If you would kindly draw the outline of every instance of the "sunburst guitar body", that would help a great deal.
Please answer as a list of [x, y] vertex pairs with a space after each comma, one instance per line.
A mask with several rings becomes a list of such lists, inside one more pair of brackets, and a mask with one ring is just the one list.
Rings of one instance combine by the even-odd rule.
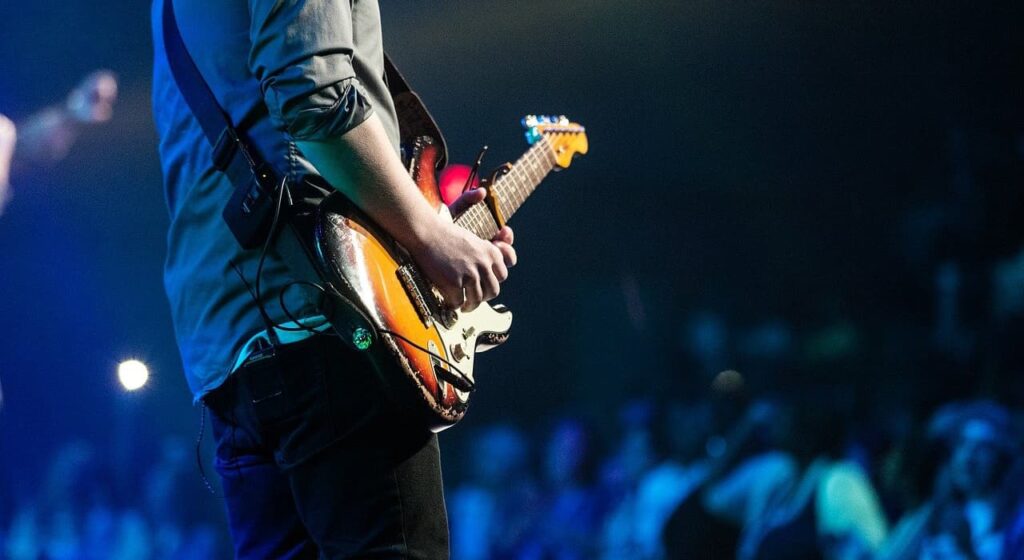
[[[357, 311], [365, 327], [342, 333], [351, 322], [333, 322], [339, 335], [352, 338], [359, 348], [364, 348], [394, 397], [417, 413], [432, 430], [440, 432], [463, 418], [476, 385], [475, 372], [476, 354], [499, 345], [507, 339], [513, 314], [505, 306], [485, 303], [470, 312], [454, 309], [420, 271], [406, 251], [338, 192], [321, 204], [314, 234], [315, 251], [321, 273], [337, 295]], [[586, 153], [588, 146], [584, 128], [561, 117], [528, 117], [523, 120], [531, 147], [516, 163], [506, 166], [487, 183], [488, 199], [451, 218], [436, 183], [436, 165], [441, 154], [440, 145], [427, 137], [420, 137], [412, 148], [408, 168], [423, 197], [439, 212], [484, 239], [491, 239], [550, 171], [567, 167], [576, 155]]]

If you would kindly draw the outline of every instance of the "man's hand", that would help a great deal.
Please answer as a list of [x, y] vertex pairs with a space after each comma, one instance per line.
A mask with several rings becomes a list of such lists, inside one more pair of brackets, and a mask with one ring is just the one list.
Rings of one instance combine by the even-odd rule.
[[[515, 265], [517, 257], [512, 245], [514, 237], [511, 227], [503, 227], [491, 242], [482, 240], [470, 232], [448, 221], [441, 221], [432, 239], [413, 252], [413, 257], [451, 305], [464, 311], [471, 311], [485, 301], [495, 298], [500, 293], [500, 283], [508, 278], [508, 269]], [[486, 195], [485, 189], [474, 189], [463, 194], [450, 207], [451, 215], [456, 216], [471, 206], [482, 201]]]
[[[511, 268], [516, 264], [517, 256], [513, 247], [514, 235], [512, 229], [508, 226], [503, 226], [491, 241], [502, 253], [504, 262], [507, 268]], [[485, 188], [475, 188], [465, 192], [461, 195], [449, 206], [449, 210], [452, 217], [456, 218], [469, 208], [481, 202], [486, 198], [487, 192]]]
[[82, 127], [105, 122], [111, 119], [113, 111], [113, 105], [117, 97], [117, 80], [112, 72], [105, 70], [98, 70], [89, 75], [74, 89], [69, 93], [63, 105], [53, 105], [30, 116], [21, 125], [21, 139], [18, 152], [19, 161], [23, 160], [36, 163], [51, 163], [63, 159], [77, 139]]
[[110, 70], [98, 70], [88, 75], [74, 90], [69, 93], [66, 102], [66, 107], [69, 114], [79, 123], [92, 124], [105, 122], [111, 119], [113, 112], [113, 105], [117, 98], [118, 86], [116, 77]]

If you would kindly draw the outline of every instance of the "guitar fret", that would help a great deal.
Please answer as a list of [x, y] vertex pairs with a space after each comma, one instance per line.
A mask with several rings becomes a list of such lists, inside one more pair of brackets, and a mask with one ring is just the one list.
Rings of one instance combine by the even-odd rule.
[[478, 206], [473, 207], [473, 213], [472, 217], [473, 223], [473, 231], [478, 237], [483, 237], [484, 231], [484, 219], [482, 215], [482, 206], [478, 205]]
[[478, 205], [479, 211], [478, 213], [479, 217], [480, 229], [478, 233], [478, 236], [484, 239], [492, 239], [497, 232], [496, 224], [489, 211], [484, 204]]
[[456, 221], [456, 224], [470, 231], [479, 237], [489, 239], [493, 237], [497, 232], [492, 219], [488, 211], [483, 204], [478, 204], [466, 210]]

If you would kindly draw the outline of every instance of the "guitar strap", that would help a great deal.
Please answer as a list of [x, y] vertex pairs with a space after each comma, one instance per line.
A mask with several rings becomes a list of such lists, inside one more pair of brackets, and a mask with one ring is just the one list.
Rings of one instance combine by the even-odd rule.
[[[223, 213], [224, 218], [242, 248], [251, 249], [260, 247], [272, 232], [269, 231], [274, 209], [273, 195], [281, 181], [279, 172], [262, 159], [259, 152], [245, 133], [234, 126], [226, 112], [222, 109], [195, 64], [181, 36], [177, 23], [172, 0], [163, 0], [162, 25], [164, 45], [171, 73], [186, 103], [197, 120], [212, 148], [213, 166], [228, 176], [236, 189]], [[402, 146], [411, 146], [417, 137], [427, 135], [440, 143], [441, 154], [437, 166], [438, 170], [446, 164], [447, 152], [443, 136], [437, 124], [418, 95], [410, 87], [389, 56], [384, 53], [385, 80], [396, 109]]]
[[[227, 176], [235, 189], [222, 215], [239, 244], [245, 249], [259, 249], [276, 232], [271, 230], [278, 188], [288, 188], [283, 194], [291, 203], [285, 215], [284, 227], [290, 234], [278, 236], [277, 247], [282, 257], [298, 278], [311, 281], [321, 279], [310, 240], [317, 206], [330, 191], [318, 177], [301, 178], [298, 185], [285, 185], [282, 174], [266, 161], [246, 134], [233, 125], [229, 116], [219, 104], [191, 57], [178, 28], [172, 0], [163, 0], [162, 23], [163, 41], [170, 71], [185, 101], [212, 147], [212, 165]], [[402, 146], [411, 146], [417, 137], [427, 135], [440, 143], [441, 153], [438, 170], [446, 163], [446, 146], [440, 129], [421, 100], [385, 53], [385, 80], [396, 108]], [[357, 305], [343, 297], [330, 299], [346, 309], [322, 309], [339, 332], [353, 332], [358, 328], [375, 329]], [[349, 337], [341, 336], [347, 343], [353, 344]], [[296, 194], [301, 200], [291, 199]]]

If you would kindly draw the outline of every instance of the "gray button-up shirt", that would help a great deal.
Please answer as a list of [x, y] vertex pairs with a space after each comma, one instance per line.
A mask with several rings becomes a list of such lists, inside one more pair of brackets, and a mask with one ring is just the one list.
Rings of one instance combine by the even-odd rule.
[[[216, 98], [238, 128], [243, 129], [268, 161], [294, 178], [316, 169], [295, 146], [295, 140], [321, 140], [341, 136], [376, 111], [398, 151], [398, 124], [385, 81], [379, 10], [376, 0], [174, 0], [178, 23], [187, 48]], [[211, 148], [170, 75], [163, 45], [161, 18], [163, 0], [154, 0], [152, 12], [154, 43], [153, 110], [160, 139], [159, 148], [165, 180], [165, 192], [171, 220], [164, 280], [188, 383], [197, 399], [221, 384], [229, 374], [244, 343], [265, 328], [251, 295], [230, 264], [237, 263], [250, 283], [254, 282], [259, 251], [242, 251], [220, 216], [234, 188], [226, 176], [212, 168]], [[262, 289], [272, 321], [283, 322], [287, 319], [276, 303], [279, 290], [294, 277], [273, 249], [263, 268]], [[286, 303], [292, 315], [314, 315], [316, 293], [297, 285], [286, 291]]]

